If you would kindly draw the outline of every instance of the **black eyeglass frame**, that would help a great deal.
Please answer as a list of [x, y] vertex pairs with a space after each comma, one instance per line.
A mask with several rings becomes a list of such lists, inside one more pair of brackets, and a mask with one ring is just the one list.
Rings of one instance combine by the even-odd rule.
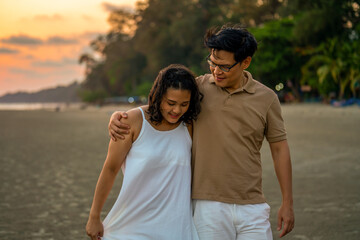
[[229, 72], [233, 67], [239, 63], [239, 62], [234, 63], [234, 64], [229, 67], [226, 67], [222, 65], [218, 65], [211, 61], [210, 58], [211, 54], [209, 54], [206, 58], [207, 61], [210, 66], [214, 68], [219, 67], [219, 69], [225, 72]]

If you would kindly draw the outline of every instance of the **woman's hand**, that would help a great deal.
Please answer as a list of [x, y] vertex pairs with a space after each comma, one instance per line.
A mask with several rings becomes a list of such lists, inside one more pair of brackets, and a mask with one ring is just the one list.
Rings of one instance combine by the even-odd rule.
[[103, 225], [100, 220], [101, 219], [95, 219], [89, 218], [89, 219], [86, 226], [86, 232], [88, 236], [89, 236], [91, 240], [100, 240], [100, 237], [103, 237], [104, 230]]

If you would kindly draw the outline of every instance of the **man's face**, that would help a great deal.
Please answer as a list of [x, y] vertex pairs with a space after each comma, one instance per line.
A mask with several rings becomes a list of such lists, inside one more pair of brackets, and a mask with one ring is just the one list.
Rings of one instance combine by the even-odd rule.
[[[243, 70], [247, 68], [250, 63], [251, 59], [252, 58], [248, 57], [240, 63], [240, 62], [231, 68], [229, 72], [224, 72], [226, 71], [221, 70], [219, 66], [214, 67], [210, 66], [210, 70], [215, 79], [215, 83], [217, 86], [225, 88], [230, 91], [234, 91], [240, 87], [243, 86], [245, 78], [243, 74]], [[209, 58], [212, 63], [218, 65], [225, 67], [229, 67], [235, 64], [236, 62], [234, 58], [234, 53], [223, 50], [213, 50]]]

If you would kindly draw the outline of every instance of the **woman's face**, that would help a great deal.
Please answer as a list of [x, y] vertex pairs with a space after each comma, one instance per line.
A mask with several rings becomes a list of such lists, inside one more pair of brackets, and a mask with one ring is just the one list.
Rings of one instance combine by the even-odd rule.
[[161, 103], [161, 112], [163, 117], [165, 121], [172, 124], [177, 123], [182, 115], [188, 110], [190, 103], [191, 96], [191, 92], [188, 90], [183, 90], [179, 89], [169, 88], [164, 95], [162, 100]]

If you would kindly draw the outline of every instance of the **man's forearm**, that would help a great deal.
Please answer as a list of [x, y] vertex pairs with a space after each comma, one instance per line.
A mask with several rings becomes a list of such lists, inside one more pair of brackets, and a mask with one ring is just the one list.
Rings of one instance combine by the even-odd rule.
[[279, 142], [275, 143], [271, 143], [270, 146], [274, 163], [275, 170], [280, 186], [282, 194], [282, 198], [283, 204], [289, 204], [291, 207], [293, 203], [292, 190], [292, 170], [289, 147], [286, 140]]

